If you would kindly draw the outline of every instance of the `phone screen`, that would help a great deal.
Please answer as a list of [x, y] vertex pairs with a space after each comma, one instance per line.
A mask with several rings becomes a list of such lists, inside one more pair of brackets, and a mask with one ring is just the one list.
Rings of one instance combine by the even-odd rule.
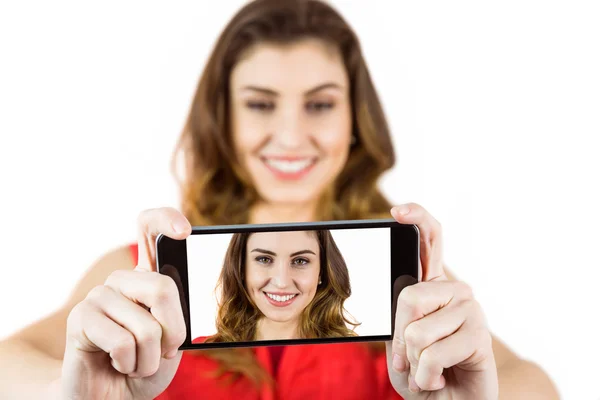
[[393, 220], [329, 223], [196, 228], [186, 240], [178, 241], [163, 237], [158, 240], [157, 257], [159, 272], [171, 275], [178, 285], [189, 336], [182, 348], [205, 348], [324, 342], [391, 340], [395, 306], [394, 282], [403, 277], [405, 281], [413, 283], [417, 281], [418, 249], [418, 232], [413, 225], [400, 225]]

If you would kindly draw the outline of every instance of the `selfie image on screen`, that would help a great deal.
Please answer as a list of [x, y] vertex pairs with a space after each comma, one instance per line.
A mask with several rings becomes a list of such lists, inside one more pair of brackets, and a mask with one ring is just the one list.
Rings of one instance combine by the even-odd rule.
[[189, 277], [189, 307], [192, 343], [230, 342], [391, 335], [391, 321], [390, 228], [370, 228], [366, 229], [343, 229], [296, 231], [224, 233], [205, 235], [191, 235], [187, 240], [187, 257]]

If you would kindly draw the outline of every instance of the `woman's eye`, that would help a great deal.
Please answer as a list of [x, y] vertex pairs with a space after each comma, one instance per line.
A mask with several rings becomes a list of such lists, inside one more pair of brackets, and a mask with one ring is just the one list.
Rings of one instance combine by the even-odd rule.
[[330, 109], [334, 107], [333, 103], [329, 102], [309, 102], [306, 107], [311, 112], [322, 112]]
[[293, 260], [293, 264], [297, 266], [302, 266], [307, 264], [310, 262], [306, 259], [302, 258], [298, 258]]
[[260, 256], [255, 258], [255, 260], [259, 263], [263, 264], [267, 264], [271, 262], [271, 259], [269, 257], [264, 256]]
[[258, 101], [248, 101], [247, 103], [247, 107], [254, 110], [261, 111], [269, 111], [273, 109], [274, 109], [274, 103], [270, 102]]

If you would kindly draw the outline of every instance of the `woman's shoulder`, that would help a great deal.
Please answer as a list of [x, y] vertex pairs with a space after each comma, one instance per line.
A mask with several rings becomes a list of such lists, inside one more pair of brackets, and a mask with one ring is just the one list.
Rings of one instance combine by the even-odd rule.
[[133, 269], [137, 263], [137, 249], [134, 254], [131, 245], [126, 244], [113, 249], [101, 255], [85, 273], [77, 283], [67, 302], [71, 307], [82, 301], [93, 288], [103, 284], [112, 273], [117, 270], [124, 270]]

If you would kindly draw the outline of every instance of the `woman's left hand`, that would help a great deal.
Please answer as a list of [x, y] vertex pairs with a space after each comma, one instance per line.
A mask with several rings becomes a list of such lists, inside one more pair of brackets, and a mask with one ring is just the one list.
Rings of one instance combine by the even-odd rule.
[[397, 304], [393, 341], [386, 343], [388, 371], [391, 382], [396, 391], [406, 399], [498, 399], [498, 380], [491, 335], [485, 324], [483, 313], [470, 288], [464, 283], [447, 280], [442, 259], [442, 234], [440, 224], [423, 208], [415, 203], [392, 208], [392, 215], [398, 223], [417, 225], [420, 231], [420, 258], [422, 270], [422, 281], [404, 288], [400, 294]]

